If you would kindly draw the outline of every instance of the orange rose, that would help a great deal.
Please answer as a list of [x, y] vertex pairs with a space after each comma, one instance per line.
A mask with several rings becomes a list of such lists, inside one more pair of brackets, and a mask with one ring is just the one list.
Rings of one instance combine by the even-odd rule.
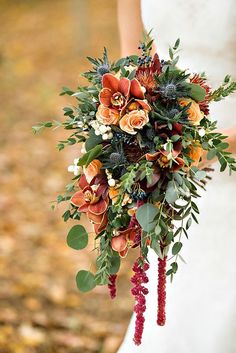
[[179, 100], [179, 104], [181, 107], [185, 107], [191, 103], [191, 105], [188, 109], [187, 112], [188, 116], [188, 120], [194, 125], [199, 125], [200, 123], [200, 122], [204, 116], [204, 113], [202, 112], [201, 111], [198, 103], [197, 103], [193, 100], [189, 98], [182, 98]]
[[117, 125], [120, 115], [118, 111], [114, 109], [103, 106], [105, 105], [100, 104], [98, 108], [98, 110], [96, 114], [96, 117], [99, 122], [105, 125]]
[[189, 156], [194, 162], [191, 163], [192, 166], [198, 166], [200, 159], [201, 158], [203, 154], [203, 150], [198, 141], [196, 141], [196, 143], [192, 145], [189, 146], [189, 152], [188, 154]]
[[129, 113], [125, 114], [121, 119], [119, 123], [122, 130], [130, 134], [135, 134], [138, 132], [134, 130], [136, 129], [142, 129], [144, 125], [146, 125], [147, 124], [149, 120], [147, 111], [143, 110], [134, 110]]
[[84, 167], [84, 172], [86, 179], [88, 182], [89, 183], [91, 182], [93, 178], [99, 174], [102, 166], [102, 164], [98, 159], [94, 159], [85, 169]]

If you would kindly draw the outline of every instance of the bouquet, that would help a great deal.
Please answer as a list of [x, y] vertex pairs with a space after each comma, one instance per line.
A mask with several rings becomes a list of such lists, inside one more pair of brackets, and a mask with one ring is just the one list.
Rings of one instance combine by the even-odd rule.
[[[192, 222], [197, 222], [199, 211], [197, 204], [200, 188], [204, 189], [212, 168], [201, 168], [202, 159], [218, 159], [222, 173], [227, 167], [230, 172], [236, 170], [236, 162], [229, 151], [225, 136], [216, 130], [217, 122], [208, 114], [211, 101], [220, 101], [236, 90], [236, 83], [227, 75], [219, 88], [212, 90], [204, 74], [192, 73], [178, 67], [178, 58], [179, 39], [169, 50], [169, 59], [160, 60], [158, 54], [151, 56], [152, 40], [146, 38], [139, 46], [140, 56], [133, 55], [111, 63], [108, 59], [106, 48], [101, 59], [88, 58], [93, 67], [82, 75], [89, 81], [89, 85], [73, 91], [65, 86], [61, 95], [68, 95], [76, 98], [76, 106], [64, 107], [64, 121], [43, 122], [33, 127], [35, 133], [45, 127], [55, 127], [62, 126], [70, 135], [66, 140], [58, 142], [59, 151], [67, 146], [81, 144], [81, 154], [78, 146], [78, 157], [67, 170], [74, 173], [73, 182], [66, 186], [66, 193], [58, 196], [57, 203], [68, 202], [68, 208], [63, 215], [64, 221], [71, 219], [79, 221], [81, 214], [85, 214], [94, 227], [94, 247], [97, 254], [96, 263], [97, 273], [81, 269], [76, 276], [77, 287], [84, 293], [99, 285], [107, 285], [112, 299], [116, 296], [116, 283], [121, 261], [131, 251], [135, 248], [139, 255], [133, 265], [132, 287], [131, 292], [135, 299], [136, 324], [133, 342], [140, 345], [144, 326], [148, 276], [148, 252], [150, 248], [155, 251], [158, 261], [158, 286], [157, 325], [165, 325], [166, 279], [168, 275], [172, 279], [178, 269], [178, 261], [181, 257], [182, 240], [183, 236], [188, 238], [188, 230]], [[67, 244], [74, 249], [84, 249], [88, 243], [88, 233], [82, 225], [76, 224], [70, 230], [67, 237]]]

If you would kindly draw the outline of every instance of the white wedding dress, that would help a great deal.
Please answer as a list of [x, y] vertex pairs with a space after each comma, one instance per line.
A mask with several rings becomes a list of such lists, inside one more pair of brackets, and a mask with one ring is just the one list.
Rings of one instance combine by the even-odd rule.
[[[207, 186], [207, 190], [198, 201], [201, 214], [199, 218], [199, 225], [193, 224], [189, 232], [189, 240], [184, 239], [184, 246], [181, 252], [187, 264], [179, 262], [179, 269], [172, 283], [167, 282], [167, 321], [165, 326], [159, 328], [156, 324], [157, 300], [157, 262], [156, 255], [150, 250], [149, 291], [147, 298], [147, 310], [142, 345], [137, 347], [133, 344], [134, 322], [133, 315], [124, 341], [117, 353], [236, 353], [236, 196], [236, 173], [230, 177], [227, 172], [219, 173], [218, 164], [214, 164], [215, 171], [212, 175], [213, 179]], [[218, 1], [214, 0], [143, 0], [142, 5], [143, 20], [147, 30], [153, 29], [152, 34], [156, 40], [157, 50], [161, 58], [168, 58], [168, 45], [174, 43], [177, 38], [181, 38], [180, 66], [198, 72], [206, 71], [213, 86], [218, 85], [226, 73], [230, 73], [235, 79], [236, 75], [236, 0], [230, 0]], [[212, 118], [219, 121], [219, 128], [228, 128], [236, 125], [236, 95], [216, 104], [211, 109]]]

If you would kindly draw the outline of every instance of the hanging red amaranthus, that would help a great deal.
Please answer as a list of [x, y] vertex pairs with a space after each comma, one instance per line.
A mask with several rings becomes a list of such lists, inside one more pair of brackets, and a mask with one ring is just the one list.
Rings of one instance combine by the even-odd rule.
[[165, 325], [166, 317], [165, 307], [166, 303], [166, 263], [167, 259], [166, 255], [163, 259], [159, 258], [158, 259], [158, 304], [157, 323], [158, 325], [163, 326]]
[[117, 276], [116, 274], [113, 274], [109, 276], [109, 280], [108, 287], [110, 294], [111, 299], [114, 299], [116, 296], [116, 292], [117, 292], [116, 288], [116, 284]]
[[150, 268], [148, 263], [142, 263], [142, 259], [138, 258], [135, 262], [133, 266], [134, 275], [131, 279], [131, 283], [134, 285], [131, 291], [135, 298], [135, 302], [134, 311], [136, 314], [135, 328], [134, 341], [136, 345], [140, 345], [141, 343], [144, 326], [145, 319], [144, 317], [144, 313], [146, 309], [146, 299], [145, 297], [148, 293], [148, 289], [143, 285], [149, 281], [146, 272]]

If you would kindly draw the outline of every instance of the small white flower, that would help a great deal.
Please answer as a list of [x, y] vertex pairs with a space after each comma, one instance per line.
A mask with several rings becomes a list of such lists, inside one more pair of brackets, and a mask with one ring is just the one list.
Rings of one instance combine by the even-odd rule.
[[108, 180], [108, 185], [112, 187], [113, 187], [117, 184], [116, 183], [115, 179], [112, 178]]
[[109, 139], [109, 135], [106, 133], [102, 135], [102, 139], [105, 140]]
[[99, 130], [101, 133], [102, 134], [106, 133], [107, 129], [108, 128], [104, 125], [101, 125], [99, 128]]
[[108, 135], [108, 138], [111, 139], [112, 139], [113, 135], [113, 133], [111, 131]]
[[75, 166], [73, 165], [69, 165], [68, 168], [68, 172], [74, 172], [74, 170]]
[[78, 127], [82, 128], [84, 125], [85, 124], [81, 121], [78, 121], [77, 124]]
[[146, 88], [143, 86], [141, 86], [141, 89], [143, 93], [146, 93]]
[[76, 158], [76, 160], [75, 158], [73, 162], [75, 163], [72, 165], [68, 166], [68, 172], [70, 172], [74, 173], [75, 176], [78, 176], [82, 171], [82, 167], [77, 165], [79, 160], [79, 158]]
[[101, 132], [99, 130], [95, 130], [95, 135], [97, 136], [101, 135]]
[[202, 128], [198, 131], [199, 135], [199, 136], [203, 137], [206, 133], [205, 129], [203, 128]]
[[76, 160], [75, 158], [73, 162], [76, 167], [79, 161], [79, 158], [76, 158]]

